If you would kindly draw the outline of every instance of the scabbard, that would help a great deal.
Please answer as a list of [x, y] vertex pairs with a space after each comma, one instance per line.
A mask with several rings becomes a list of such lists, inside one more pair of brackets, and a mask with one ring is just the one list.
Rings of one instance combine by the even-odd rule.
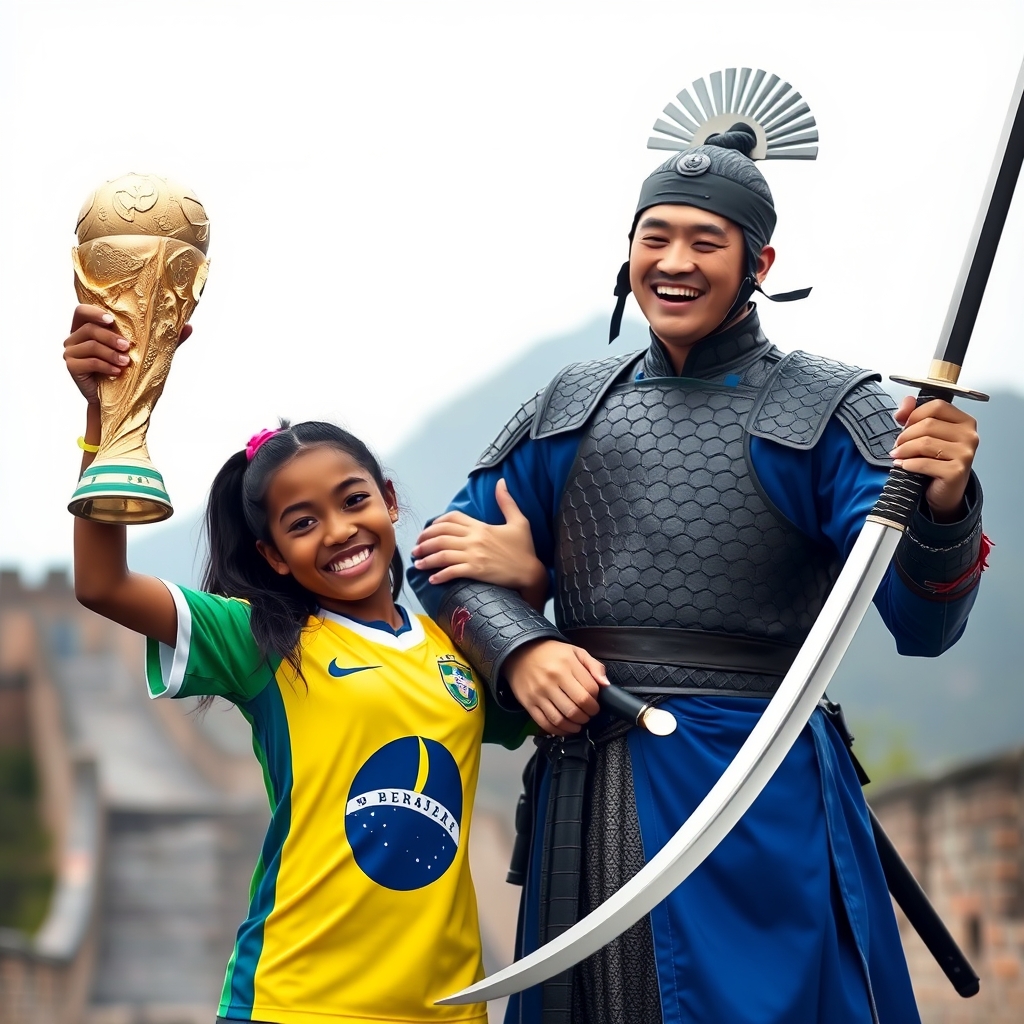
[[[585, 729], [580, 734], [550, 741], [547, 752], [552, 764], [551, 787], [548, 803], [541, 865], [539, 923], [541, 944], [546, 943], [571, 927], [578, 920], [583, 808], [591, 746], [590, 738]], [[542, 1024], [571, 1024], [574, 973], [570, 970], [544, 982], [542, 994]]]
[[[871, 826], [877, 850], [889, 892], [957, 991], [964, 999], [977, 994], [980, 988], [980, 981], [972, 966], [947, 929], [922, 888], [895, 848], [872, 809], [868, 807]], [[852, 748], [854, 738], [845, 719], [841, 706], [825, 698], [819, 705], [844, 741], [861, 785], [868, 785], [870, 779]]]
[[869, 808], [871, 826], [886, 882], [890, 893], [960, 996], [968, 998], [977, 994], [980, 988], [980, 981], [972, 966], [947, 929], [925, 893], [897, 851], [872, 810]]

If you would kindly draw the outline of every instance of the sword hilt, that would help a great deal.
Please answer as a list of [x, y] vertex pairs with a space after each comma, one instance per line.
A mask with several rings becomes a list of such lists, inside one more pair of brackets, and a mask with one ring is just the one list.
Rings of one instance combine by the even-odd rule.
[[[923, 474], [912, 473], [900, 467], [893, 467], [882, 491], [867, 519], [902, 531], [906, 529], [924, 493], [932, 478]], [[989, 395], [961, 387], [955, 381], [959, 368], [946, 363], [939, 371], [947, 369], [948, 375], [936, 376], [936, 364], [932, 363], [932, 376], [925, 378], [914, 378], [898, 376], [889, 377], [894, 382], [921, 388], [916, 403], [918, 407], [935, 399], [951, 402], [957, 396], [980, 401], [989, 401]]]

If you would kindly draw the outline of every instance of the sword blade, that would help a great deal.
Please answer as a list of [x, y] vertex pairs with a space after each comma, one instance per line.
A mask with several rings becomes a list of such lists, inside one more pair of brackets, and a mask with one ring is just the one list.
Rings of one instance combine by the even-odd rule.
[[934, 360], [959, 369], [962, 365], [979, 310], [1024, 158], [1024, 63], [1022, 63], [1015, 85], [979, 210], [936, 348]]
[[442, 1006], [503, 997], [544, 981], [569, 968], [602, 947], [650, 911], [696, 869], [740, 819], [774, 774], [809, 720], [848, 647], [886, 571], [901, 536], [900, 529], [869, 520], [863, 528], [832, 591], [801, 650], [770, 703], [728, 768], [679, 830], [641, 870], [601, 906], [554, 940], [507, 968], [439, 1002]]

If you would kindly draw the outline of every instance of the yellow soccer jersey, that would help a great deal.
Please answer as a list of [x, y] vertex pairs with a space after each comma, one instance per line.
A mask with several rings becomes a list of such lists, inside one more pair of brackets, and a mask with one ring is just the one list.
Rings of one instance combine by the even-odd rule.
[[222, 1017], [290, 1024], [369, 1021], [408, 1022], [487, 1021], [484, 1005], [437, 1007], [434, 1001], [482, 978], [481, 944], [468, 856], [469, 821], [477, 782], [484, 710], [476, 678], [442, 632], [426, 617], [408, 617], [399, 631], [325, 612], [310, 619], [300, 641], [303, 679], [294, 679], [290, 666], [261, 658], [250, 629], [247, 603], [168, 585], [178, 610], [177, 642], [173, 649], [150, 639], [147, 650], [147, 678], [151, 696], [221, 695], [234, 702], [252, 725], [254, 748], [264, 770], [273, 815], [252, 883], [249, 913], [238, 932], [218, 1011]]

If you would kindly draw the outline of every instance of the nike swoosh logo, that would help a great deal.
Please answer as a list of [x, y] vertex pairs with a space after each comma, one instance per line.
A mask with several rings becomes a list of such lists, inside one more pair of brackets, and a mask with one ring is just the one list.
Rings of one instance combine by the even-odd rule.
[[338, 666], [335, 659], [328, 665], [328, 671], [331, 676], [339, 678], [355, 673], [368, 670], [381, 668], [381, 665], [345, 667]]

